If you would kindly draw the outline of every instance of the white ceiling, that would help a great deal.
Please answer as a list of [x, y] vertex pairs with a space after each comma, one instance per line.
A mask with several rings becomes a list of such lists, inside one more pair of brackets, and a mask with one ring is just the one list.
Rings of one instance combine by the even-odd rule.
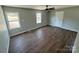
[[[40, 10], [44, 10], [46, 7], [46, 5], [5, 5], [8, 6], [14, 7], [27, 8], [36, 9]], [[50, 7], [54, 7], [55, 9], [59, 9], [64, 8], [78, 6], [76, 5], [49, 5], [49, 9]]]

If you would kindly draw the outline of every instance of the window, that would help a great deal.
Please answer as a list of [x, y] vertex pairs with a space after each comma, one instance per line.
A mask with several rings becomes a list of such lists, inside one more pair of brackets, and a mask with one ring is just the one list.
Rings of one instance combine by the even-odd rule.
[[20, 26], [19, 20], [19, 16], [18, 13], [7, 13], [8, 22], [9, 24], [9, 28], [12, 29], [19, 28]]
[[41, 17], [41, 13], [36, 13], [36, 22], [37, 24], [42, 22]]

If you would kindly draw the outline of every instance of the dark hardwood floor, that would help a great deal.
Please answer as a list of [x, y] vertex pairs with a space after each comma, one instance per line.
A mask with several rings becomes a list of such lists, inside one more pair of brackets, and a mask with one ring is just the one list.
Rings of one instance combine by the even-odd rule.
[[34, 30], [21, 34], [13, 37], [11, 37], [9, 51], [9, 53], [26, 53], [24, 52], [33, 53], [71, 53], [72, 51], [72, 50], [74, 43], [77, 33], [78, 32], [75, 32], [67, 30], [60, 28], [56, 27], [47, 26]]

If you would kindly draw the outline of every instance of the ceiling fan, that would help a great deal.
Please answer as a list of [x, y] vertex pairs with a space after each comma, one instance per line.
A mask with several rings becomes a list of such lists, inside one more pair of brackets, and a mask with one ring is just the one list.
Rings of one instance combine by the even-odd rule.
[[46, 4], [46, 9], [44, 10], [49, 11], [55, 10], [55, 8], [53, 7], [49, 8], [48, 4], [47, 6]]

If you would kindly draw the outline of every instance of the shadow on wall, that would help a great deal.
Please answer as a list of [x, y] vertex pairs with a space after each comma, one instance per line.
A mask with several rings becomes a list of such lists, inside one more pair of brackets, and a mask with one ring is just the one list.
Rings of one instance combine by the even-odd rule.
[[64, 15], [64, 11], [53, 11], [55, 12], [50, 12], [49, 15], [50, 21], [50, 25], [60, 27], [62, 27], [62, 24]]
[[79, 15], [78, 17], [79, 13], [79, 7], [75, 7], [77, 8], [70, 8], [59, 10], [49, 12], [49, 21], [50, 19], [49, 23], [51, 26], [55, 26], [59, 27], [70, 30], [74, 31], [79, 32]]

